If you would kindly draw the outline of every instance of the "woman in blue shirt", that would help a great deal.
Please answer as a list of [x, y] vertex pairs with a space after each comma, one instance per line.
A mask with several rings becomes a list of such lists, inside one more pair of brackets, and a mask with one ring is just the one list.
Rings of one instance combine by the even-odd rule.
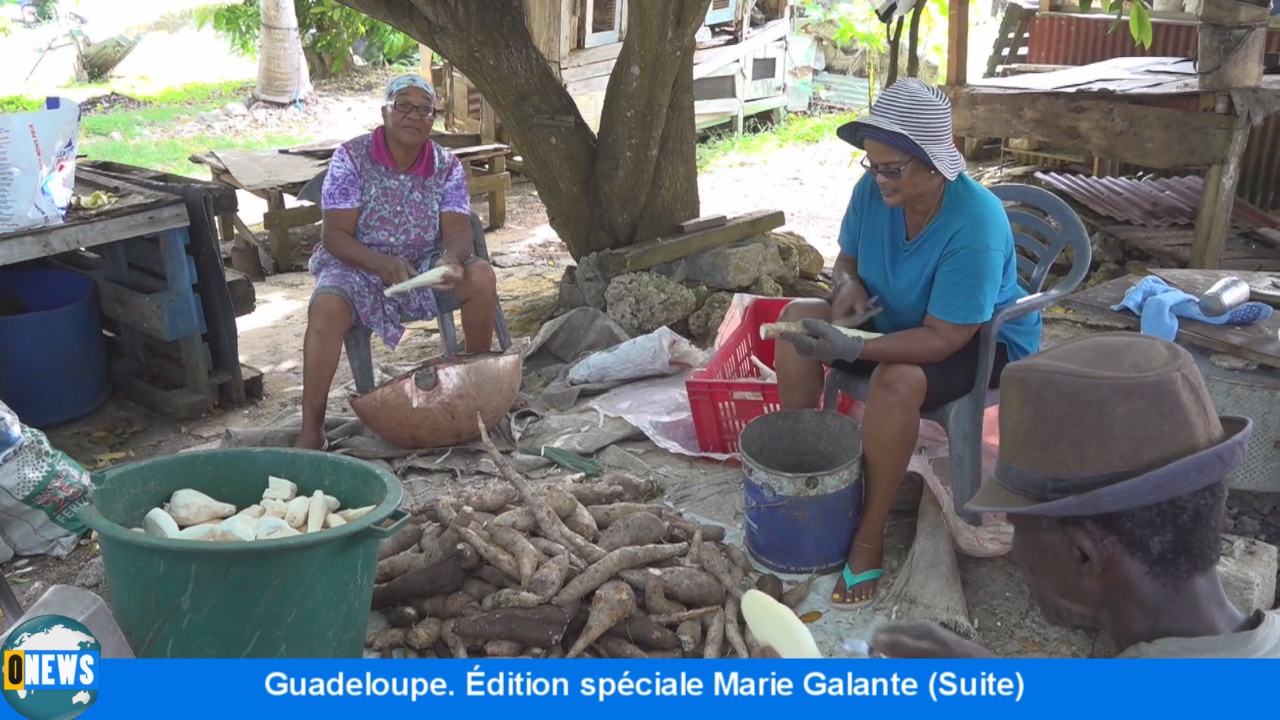
[[[954, 146], [950, 103], [940, 90], [915, 79], [904, 79], [885, 89], [867, 116], [838, 128], [840, 138], [865, 151], [862, 163], [867, 172], [856, 185], [841, 226], [832, 294], [827, 300], [794, 300], [779, 319], [804, 323], [806, 333], [788, 335], [777, 345], [775, 362], [783, 408], [816, 408], [820, 402], [826, 365], [871, 375], [871, 384], [862, 425], [866, 492], [861, 519], [844, 571], [833, 592], [832, 604], [843, 609], [873, 601], [883, 572], [883, 535], [891, 505], [917, 443], [920, 415], [962, 397], [972, 388], [977, 370], [979, 329], [1000, 308], [1027, 294], [1018, 285], [1012, 229], [999, 198], [964, 174], [964, 161]], [[1039, 351], [1041, 317], [1033, 312], [1003, 325], [990, 386], [997, 387], [1003, 365]], [[872, 305], [872, 297], [883, 310], [864, 326], [884, 336], [866, 340], [848, 337], [832, 326], [854, 324]]]

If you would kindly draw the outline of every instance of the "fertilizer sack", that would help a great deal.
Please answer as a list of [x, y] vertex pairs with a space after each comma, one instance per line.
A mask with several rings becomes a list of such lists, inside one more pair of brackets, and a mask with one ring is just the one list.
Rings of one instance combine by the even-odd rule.
[[0, 114], [0, 234], [59, 224], [63, 222], [73, 194], [80, 114], [79, 105], [66, 99], [49, 98], [44, 108], [32, 112]]
[[93, 488], [89, 472], [66, 454], [52, 447], [44, 433], [20, 423], [16, 413], [0, 401], [0, 428], [20, 428], [21, 440], [11, 446], [9, 453], [0, 453], [0, 541], [18, 555], [48, 555], [61, 559], [74, 549], [87, 528], [78, 518], [78, 513], [90, 500]]

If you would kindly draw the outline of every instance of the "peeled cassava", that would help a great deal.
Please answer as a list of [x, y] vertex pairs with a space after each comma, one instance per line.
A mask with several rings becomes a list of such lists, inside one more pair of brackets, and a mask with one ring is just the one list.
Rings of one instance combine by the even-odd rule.
[[173, 492], [168, 505], [168, 514], [181, 528], [230, 517], [236, 513], [236, 507], [231, 504], [218, 501], [201, 492], [191, 489], [181, 489]]
[[302, 536], [338, 528], [372, 511], [375, 506], [343, 509], [338, 499], [320, 491], [299, 495], [296, 482], [271, 475], [259, 501], [241, 509], [191, 488], [175, 491], [164, 505], [149, 511], [136, 531], [157, 537], [210, 542], [255, 542]]
[[783, 659], [821, 659], [822, 655], [808, 628], [790, 608], [760, 590], [751, 589], [743, 593], [740, 604], [741, 613], [751, 633], [761, 646], [771, 647]]

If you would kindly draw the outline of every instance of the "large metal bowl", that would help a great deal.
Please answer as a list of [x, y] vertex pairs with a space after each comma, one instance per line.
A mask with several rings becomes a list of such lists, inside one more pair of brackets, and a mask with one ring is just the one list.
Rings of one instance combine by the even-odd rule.
[[350, 404], [353, 411], [373, 433], [392, 444], [409, 449], [423, 449], [447, 447], [467, 442], [479, 436], [477, 414], [482, 418], [487, 428], [493, 426], [503, 418], [516, 400], [522, 380], [522, 356], [518, 353], [483, 353], [432, 360], [367, 392], [351, 397]]

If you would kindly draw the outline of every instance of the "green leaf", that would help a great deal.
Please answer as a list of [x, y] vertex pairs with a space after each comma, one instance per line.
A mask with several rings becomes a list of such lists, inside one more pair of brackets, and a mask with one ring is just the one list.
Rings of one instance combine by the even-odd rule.
[[1092, 0], [1080, 0], [1080, 6], [1082, 13], [1089, 13], [1092, 8]]
[[1133, 3], [1130, 9], [1129, 24], [1130, 32], [1136, 42], [1144, 47], [1149, 49], [1152, 39], [1152, 31], [1150, 14], [1148, 9], [1144, 3], [1139, 1]]

